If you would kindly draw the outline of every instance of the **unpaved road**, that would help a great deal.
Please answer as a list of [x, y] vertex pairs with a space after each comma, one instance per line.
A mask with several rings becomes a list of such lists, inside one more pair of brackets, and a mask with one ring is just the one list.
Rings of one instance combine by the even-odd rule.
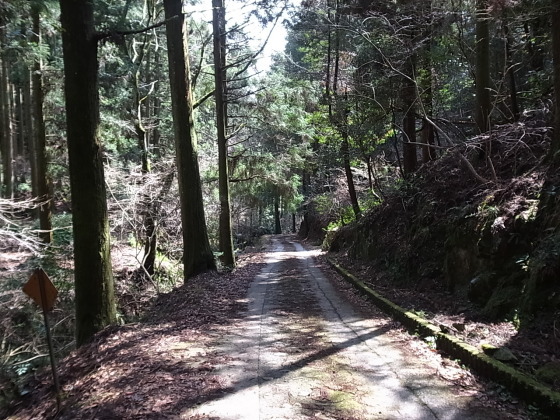
[[248, 295], [249, 307], [238, 328], [232, 329], [222, 337], [220, 351], [229, 356], [231, 361], [219, 367], [219, 373], [228, 386], [228, 392], [202, 404], [189, 412], [191, 418], [224, 419], [484, 419], [503, 418], [503, 415], [474, 403], [472, 397], [459, 395], [457, 389], [435, 375], [435, 371], [402, 347], [394, 335], [389, 334], [391, 323], [385, 317], [376, 317], [356, 309], [336, 290], [314, 262], [315, 251], [307, 251], [291, 237], [274, 237], [271, 250], [267, 255], [266, 265], [253, 282]]

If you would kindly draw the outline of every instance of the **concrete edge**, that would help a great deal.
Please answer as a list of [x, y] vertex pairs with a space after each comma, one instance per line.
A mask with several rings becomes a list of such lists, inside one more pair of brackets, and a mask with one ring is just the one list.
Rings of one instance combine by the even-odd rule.
[[506, 387], [517, 396], [527, 402], [537, 405], [540, 409], [548, 414], [557, 415], [560, 411], [560, 393], [556, 392], [525, 374], [505, 364], [490, 357], [475, 347], [463, 342], [458, 338], [442, 332], [439, 328], [428, 321], [406, 310], [395, 304], [370, 288], [357, 278], [334, 261], [327, 257], [329, 264], [358, 290], [366, 295], [375, 305], [401, 323], [412, 332], [424, 336], [431, 336], [435, 338], [437, 349], [444, 351], [452, 358], [457, 359], [477, 373]]

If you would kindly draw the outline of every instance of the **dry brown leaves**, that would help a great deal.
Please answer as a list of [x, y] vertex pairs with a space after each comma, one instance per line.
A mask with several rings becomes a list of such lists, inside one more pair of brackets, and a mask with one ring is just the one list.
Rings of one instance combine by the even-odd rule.
[[[247, 288], [254, 276], [262, 267], [262, 254], [255, 250], [242, 256], [235, 271], [227, 274], [207, 273], [200, 275], [169, 293], [159, 296], [143, 322], [117, 327], [110, 327], [98, 334], [92, 342], [82, 347], [59, 363], [59, 373], [62, 390], [62, 409], [56, 419], [105, 419], [124, 418], [129, 419], [176, 418], [201, 398], [217, 392], [225, 386], [214, 373], [215, 367], [228, 361], [226, 356], [212, 349], [212, 342], [223, 333], [223, 329], [235, 323], [241, 311], [245, 309]], [[43, 371], [32, 383], [33, 390], [26, 400], [19, 403], [10, 419], [55, 418], [56, 408], [49, 372]]]

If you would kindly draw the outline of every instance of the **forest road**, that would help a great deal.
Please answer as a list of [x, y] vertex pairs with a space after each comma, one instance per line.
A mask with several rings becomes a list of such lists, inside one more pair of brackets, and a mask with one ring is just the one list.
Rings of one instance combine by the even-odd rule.
[[318, 251], [306, 249], [291, 236], [275, 236], [264, 267], [254, 280], [248, 294], [249, 306], [241, 321], [220, 340], [220, 350], [229, 356], [229, 362], [218, 368], [219, 373], [228, 386], [228, 392], [196, 407], [188, 413], [191, 418], [232, 420], [275, 419], [485, 419], [499, 418], [496, 414], [469, 403], [472, 397], [460, 395], [420, 360], [399, 346], [399, 340], [389, 333], [394, 325], [386, 318], [364, 313], [347, 301], [318, 267], [314, 258]]

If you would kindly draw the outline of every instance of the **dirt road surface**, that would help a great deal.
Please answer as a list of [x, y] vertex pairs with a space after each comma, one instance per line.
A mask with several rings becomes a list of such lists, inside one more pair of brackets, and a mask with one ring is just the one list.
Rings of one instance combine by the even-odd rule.
[[221, 338], [218, 350], [229, 356], [229, 361], [218, 367], [218, 373], [227, 385], [227, 392], [203, 402], [187, 414], [190, 418], [235, 420], [272, 419], [485, 419], [504, 418], [503, 414], [481, 405], [470, 395], [459, 392], [457, 387], [440, 378], [434, 368], [402, 346], [402, 340], [390, 332], [395, 327], [391, 321], [375, 312], [357, 308], [340, 293], [316, 264], [316, 250], [307, 250], [291, 236], [275, 237], [266, 258], [266, 265], [253, 281], [248, 294], [249, 306], [238, 329], [232, 329]]

